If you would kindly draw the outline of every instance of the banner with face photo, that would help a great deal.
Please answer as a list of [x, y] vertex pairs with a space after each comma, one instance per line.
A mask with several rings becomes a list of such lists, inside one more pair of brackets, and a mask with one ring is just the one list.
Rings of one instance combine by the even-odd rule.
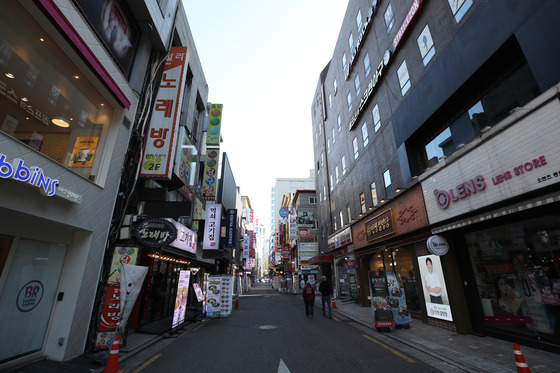
[[449, 321], [453, 321], [450, 305], [441, 264], [440, 257], [436, 255], [428, 255], [418, 257], [418, 266], [422, 283], [422, 286], [426, 304], [427, 314], [430, 317], [441, 319]]

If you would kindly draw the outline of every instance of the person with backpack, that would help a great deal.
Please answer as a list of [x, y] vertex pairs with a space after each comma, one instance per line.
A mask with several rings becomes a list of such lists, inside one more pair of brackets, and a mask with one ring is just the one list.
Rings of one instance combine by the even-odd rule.
[[313, 317], [314, 306], [315, 296], [315, 290], [311, 285], [310, 281], [306, 281], [306, 285], [303, 289], [303, 297], [305, 306], [305, 310], [306, 316], [310, 319], [314, 318]]

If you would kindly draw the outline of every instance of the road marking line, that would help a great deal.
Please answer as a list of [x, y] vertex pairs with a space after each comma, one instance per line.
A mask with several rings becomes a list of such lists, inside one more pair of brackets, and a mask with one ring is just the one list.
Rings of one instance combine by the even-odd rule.
[[193, 329], [193, 331], [197, 331], [199, 329], [206, 324], [201, 324], [199, 325]]
[[363, 337], [364, 337], [379, 345], [384, 348], [388, 350], [394, 354], [411, 363], [412, 363], [416, 362], [414, 360], [399, 352], [382, 343], [375, 339], [367, 335], [363, 335]]
[[291, 373], [289, 369], [283, 361], [281, 358], [278, 369], [277, 373]]
[[157, 354], [143, 364], [131, 373], [138, 373], [148, 366], [148, 365], [152, 363], [160, 357], [163, 355], [161, 354]]
[[342, 321], [339, 319], [335, 316], [331, 317], [336, 321]]

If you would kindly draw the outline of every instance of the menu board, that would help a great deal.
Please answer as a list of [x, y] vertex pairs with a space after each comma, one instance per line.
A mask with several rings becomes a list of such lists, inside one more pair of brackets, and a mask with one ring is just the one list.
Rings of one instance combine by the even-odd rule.
[[220, 317], [227, 317], [231, 314], [232, 310], [233, 298], [233, 275], [222, 275], [221, 278], [221, 302]]
[[385, 271], [370, 271], [368, 274], [370, 285], [371, 305], [373, 309], [374, 317], [374, 323], [376, 328], [385, 328], [394, 327], [395, 323], [393, 320], [393, 315], [389, 304], [387, 282]]
[[208, 317], [218, 318], [219, 317], [227, 317], [232, 313], [233, 297], [233, 275], [213, 275], [208, 277], [207, 302], [206, 312]]
[[209, 276], [207, 285], [206, 298], [206, 313], [208, 317], [215, 318], [220, 318], [221, 294], [221, 276]]
[[403, 288], [399, 284], [396, 275], [394, 271], [386, 271], [386, 276], [388, 288], [389, 296], [389, 304], [392, 310], [393, 318], [397, 327], [403, 327], [407, 328], [412, 321], [412, 319], [409, 313], [406, 302], [406, 297]]

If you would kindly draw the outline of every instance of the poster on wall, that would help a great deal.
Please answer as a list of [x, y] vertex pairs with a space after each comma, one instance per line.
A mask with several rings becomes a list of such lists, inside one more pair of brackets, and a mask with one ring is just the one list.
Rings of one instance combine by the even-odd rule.
[[418, 256], [418, 266], [420, 273], [428, 317], [431, 317], [449, 321], [453, 321], [450, 305], [441, 264], [440, 257], [436, 255]]
[[394, 271], [386, 271], [386, 275], [388, 288], [389, 298], [389, 304], [391, 308], [393, 314], [393, 318], [397, 327], [402, 327], [407, 328], [412, 321], [412, 319], [409, 313], [406, 301], [406, 298], [404, 290], [400, 285], [397, 279], [397, 277]]
[[178, 327], [180, 325], [184, 323], [185, 315], [187, 306], [188, 292], [191, 272], [188, 270], [180, 270], [179, 275], [174, 311], [173, 315], [172, 328]]
[[71, 157], [69, 165], [71, 167], [91, 167], [96, 150], [99, 137], [91, 136], [86, 137], [77, 137], [73, 148]]

